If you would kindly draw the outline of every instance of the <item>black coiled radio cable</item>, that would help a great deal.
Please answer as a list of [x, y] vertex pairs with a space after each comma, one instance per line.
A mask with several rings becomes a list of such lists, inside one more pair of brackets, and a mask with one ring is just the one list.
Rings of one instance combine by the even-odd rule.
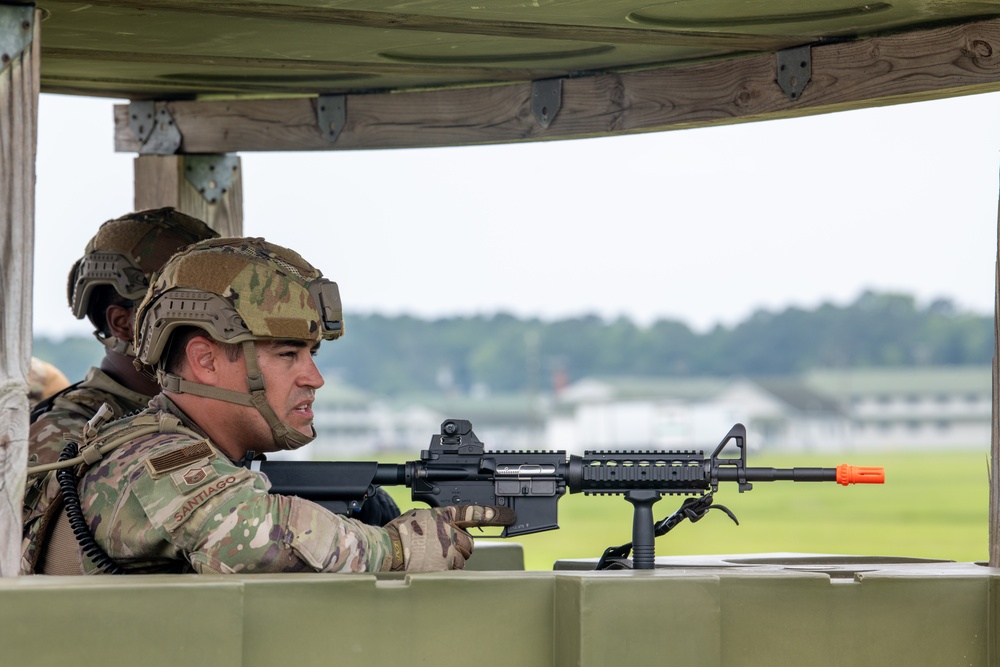
[[[96, 541], [89, 528], [83, 515], [77, 484], [78, 480], [74, 467], [69, 467], [56, 470], [56, 475], [70, 527], [84, 554], [88, 557], [106, 574], [122, 574], [126, 573], [103, 549]], [[79, 445], [75, 442], [69, 442], [60, 454], [59, 461], [62, 462], [74, 458], [78, 455]]]

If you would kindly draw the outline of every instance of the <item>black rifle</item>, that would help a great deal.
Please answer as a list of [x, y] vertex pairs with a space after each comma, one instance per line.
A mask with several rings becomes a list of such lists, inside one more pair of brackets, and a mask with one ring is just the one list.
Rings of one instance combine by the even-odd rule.
[[[707, 459], [702, 451], [586, 451], [583, 456], [567, 456], [564, 451], [486, 451], [467, 420], [450, 419], [443, 422], [440, 434], [432, 436], [429, 449], [421, 452], [420, 460], [397, 464], [369, 462], [309, 462], [253, 461], [251, 467], [267, 475], [271, 483], [271, 493], [297, 496], [311, 500], [336, 513], [350, 515], [375, 493], [376, 485], [404, 485], [410, 488], [412, 499], [434, 507], [469, 504], [507, 506], [516, 512], [516, 523], [503, 529], [501, 538], [558, 529], [557, 501], [567, 490], [592, 495], [622, 495], [634, 506], [633, 543], [608, 550], [598, 567], [617, 564], [624, 567], [630, 549], [635, 552], [631, 568], [653, 569], [655, 556], [655, 537], [666, 532], [686, 518], [696, 522], [711, 509], [724, 510], [735, 522], [736, 518], [726, 507], [710, 504], [720, 482], [738, 482], [739, 493], [752, 489], [752, 482], [791, 481], [854, 483], [883, 483], [883, 468], [862, 468], [844, 465], [834, 468], [784, 468], [746, 467], [746, 428], [737, 423]], [[678, 511], [656, 525], [651, 508], [663, 495], [691, 495]], [[735, 441], [739, 454], [731, 459], [722, 457], [729, 441]]]

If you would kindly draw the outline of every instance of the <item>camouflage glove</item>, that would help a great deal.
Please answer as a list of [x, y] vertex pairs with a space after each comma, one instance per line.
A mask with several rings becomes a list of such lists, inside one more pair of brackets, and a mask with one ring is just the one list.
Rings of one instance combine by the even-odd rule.
[[515, 516], [513, 511], [505, 507], [493, 506], [463, 505], [438, 508], [412, 510], [389, 522], [385, 527], [392, 541], [392, 571], [430, 571], [452, 569], [462, 569], [473, 548], [473, 538], [463, 529], [474, 526], [504, 526], [513, 523]]

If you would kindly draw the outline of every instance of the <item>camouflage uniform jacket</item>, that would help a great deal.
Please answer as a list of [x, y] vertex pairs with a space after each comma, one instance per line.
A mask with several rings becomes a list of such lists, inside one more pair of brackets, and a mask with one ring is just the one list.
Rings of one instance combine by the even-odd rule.
[[28, 448], [29, 466], [50, 463], [56, 461], [68, 441], [79, 439], [85, 423], [92, 418], [103, 403], [107, 403], [113, 411], [113, 420], [145, 408], [152, 397], [130, 390], [117, 382], [98, 368], [92, 367], [88, 372], [85, 379], [52, 399], [51, 408], [39, 416], [30, 426]]
[[[31, 422], [28, 439], [28, 467], [56, 462], [68, 441], [79, 441], [85, 424], [94, 416], [102, 404], [107, 403], [112, 410], [112, 420], [144, 409], [152, 398], [124, 387], [98, 368], [92, 366], [83, 381], [52, 397], [39, 410], [46, 409]], [[60, 508], [60, 504], [55, 504], [59, 495], [58, 484], [45, 475], [29, 478], [26, 488], [22, 519], [25, 536], [30, 532], [34, 535], [40, 531], [47, 532], [49, 513]], [[30, 552], [32, 564], [36, 555], [37, 541], [32, 540]], [[31, 574], [31, 567], [26, 571], [22, 562], [22, 573]]]
[[[391, 563], [391, 541], [386, 531], [335, 515], [312, 502], [299, 498], [269, 494], [266, 477], [235, 465], [162, 393], [142, 413], [114, 422], [102, 429], [92, 443], [97, 446], [151, 424], [158, 425], [155, 432], [137, 435], [111, 451], [84, 473], [79, 486], [84, 515], [99, 545], [125, 570], [135, 572], [176, 573], [248, 573], [309, 571], [360, 572], [388, 569]], [[84, 569], [87, 574], [99, 572], [90, 560], [84, 557]], [[31, 535], [25, 534], [24, 552], [30, 549]]]

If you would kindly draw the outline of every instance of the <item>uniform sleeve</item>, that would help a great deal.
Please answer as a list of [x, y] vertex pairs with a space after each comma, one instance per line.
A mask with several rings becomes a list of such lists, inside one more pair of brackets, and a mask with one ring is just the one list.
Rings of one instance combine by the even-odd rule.
[[55, 409], [40, 416], [29, 428], [28, 441], [29, 465], [39, 465], [52, 463], [57, 461], [63, 449], [70, 440], [79, 440], [82, 429], [89, 417], [81, 412], [74, 412], [64, 409]]
[[169, 540], [188, 559], [195, 571], [205, 573], [251, 573], [313, 571], [334, 572], [373, 572], [388, 568], [391, 561], [391, 543], [387, 531], [335, 515], [316, 504], [296, 497], [269, 494], [263, 476], [216, 459], [205, 460], [156, 478], [147, 473], [138, 480], [132, 491], [153, 526], [161, 527]]

